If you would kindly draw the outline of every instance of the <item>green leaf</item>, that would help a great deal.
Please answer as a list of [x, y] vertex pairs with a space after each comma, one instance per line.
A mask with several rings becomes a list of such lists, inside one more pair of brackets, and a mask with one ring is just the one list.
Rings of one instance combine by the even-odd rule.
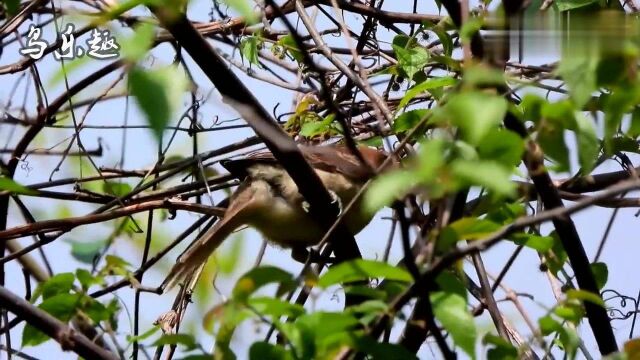
[[367, 146], [379, 148], [383, 146], [383, 140], [381, 136], [375, 136], [364, 140], [358, 141], [359, 144], [363, 144]]
[[0, 192], [7, 191], [11, 194], [22, 195], [34, 195], [38, 194], [38, 191], [26, 187], [14, 181], [14, 180], [4, 176], [0, 176]]
[[512, 131], [501, 129], [492, 129], [478, 145], [478, 153], [482, 159], [496, 161], [507, 166], [512, 167], [517, 165], [520, 163], [524, 149], [524, 140]]
[[122, 197], [126, 195], [132, 191], [132, 187], [129, 184], [122, 182], [105, 181], [103, 184], [103, 191], [108, 194], [113, 195], [117, 197]]
[[584, 290], [569, 289], [566, 293], [568, 299], [575, 299], [583, 301], [588, 301], [592, 303], [600, 306], [605, 307], [604, 302], [600, 295], [592, 293], [588, 291]]
[[104, 284], [104, 279], [100, 276], [93, 276], [87, 269], [78, 268], [76, 271], [76, 277], [85, 291], [89, 289], [93, 285]]
[[559, 339], [563, 346], [564, 350], [567, 355], [568, 359], [575, 359], [577, 350], [580, 342], [580, 339], [578, 335], [575, 330], [569, 327], [564, 327], [559, 333]]
[[[80, 301], [82, 294], [59, 293], [44, 300], [38, 307], [39, 308], [44, 311], [65, 323], [69, 321], [76, 312], [76, 309]], [[22, 337], [22, 347], [35, 346], [45, 342], [50, 339], [47, 335], [41, 332], [30, 324], [26, 324], [23, 330]]]
[[454, 47], [452, 39], [450, 35], [446, 31], [444, 26], [439, 25], [432, 27], [431, 30], [436, 34], [442, 45], [444, 51], [444, 55], [451, 58]]
[[411, 37], [407, 35], [401, 34], [397, 34], [392, 40], [392, 46], [394, 46], [402, 48], [409, 48], [417, 46], [418, 44], [417, 40], [413, 37]]
[[466, 240], [476, 240], [487, 236], [500, 229], [500, 225], [489, 220], [469, 217], [465, 217], [450, 224], [448, 227], [456, 233], [459, 240], [465, 239]]
[[599, 0], [560, 0], [554, 2], [554, 6], [561, 12], [577, 9], [589, 6], [595, 4], [599, 2]]
[[541, 333], [545, 336], [558, 331], [563, 328], [562, 327], [561, 325], [557, 320], [553, 319], [550, 315], [546, 315], [538, 319], [538, 321]]
[[300, 63], [304, 63], [304, 56], [298, 47], [296, 42], [292, 35], [289, 34], [283, 37], [278, 40], [278, 44], [284, 48], [294, 59]]
[[544, 264], [548, 267], [552, 274], [557, 275], [567, 261], [568, 260], [568, 256], [564, 249], [564, 248], [555, 230], [548, 235], [554, 239], [554, 243], [551, 250], [548, 254], [545, 254], [545, 262]]
[[3, 0], [7, 13], [9, 16], [13, 16], [17, 14], [19, 10], [20, 4], [20, 0]]
[[345, 262], [332, 267], [323, 275], [319, 279], [318, 285], [325, 288], [335, 284], [352, 282], [360, 280], [367, 280], [371, 278], [383, 278], [387, 280], [392, 280], [405, 282], [409, 282], [413, 279], [406, 270], [383, 262], [370, 260], [359, 259]]
[[487, 360], [514, 360], [518, 359], [518, 349], [509, 342], [503, 338], [489, 333], [488, 333], [483, 337], [482, 343], [486, 345], [494, 345], [487, 352]]
[[563, 172], [569, 171], [569, 155], [568, 148], [565, 141], [563, 128], [549, 123], [545, 122], [543, 127], [538, 132], [537, 140], [546, 155], [556, 162], [557, 166], [556, 171]]
[[126, 338], [127, 342], [132, 343], [135, 341], [140, 341], [150, 337], [150, 336], [154, 334], [161, 329], [160, 328], [159, 326], [154, 326], [142, 334], [135, 336], [127, 335]]
[[241, 16], [245, 18], [245, 22], [249, 25], [256, 23], [259, 19], [259, 15], [253, 10], [253, 2], [246, 0], [223, 0], [224, 3], [228, 5], [234, 10]]
[[600, 149], [600, 142], [596, 134], [592, 121], [587, 118], [580, 113], [575, 115], [578, 128], [576, 131], [577, 144], [579, 153], [579, 162], [582, 169], [582, 174], [589, 174], [593, 168], [597, 160]]
[[485, 88], [489, 86], [500, 86], [504, 85], [506, 80], [504, 72], [484, 65], [475, 65], [473, 66], [465, 67], [463, 81], [468, 88]]
[[627, 132], [627, 135], [635, 139], [639, 137], [640, 135], [640, 107], [636, 106], [634, 108], [632, 113], [630, 126]]
[[426, 91], [442, 88], [446, 86], [452, 86], [457, 83], [457, 79], [450, 77], [444, 76], [446, 77], [431, 78], [420, 83], [407, 90], [407, 91], [399, 103], [398, 108], [404, 108], [412, 99]]
[[134, 63], [143, 59], [148, 55], [155, 38], [155, 29], [152, 24], [144, 22], [139, 22], [134, 29], [134, 34], [131, 36], [126, 38], [118, 39], [121, 46], [121, 53], [124, 58], [133, 63]]
[[542, 236], [533, 234], [523, 233], [510, 234], [509, 238], [519, 245], [523, 245], [533, 249], [539, 252], [544, 252], [549, 251], [553, 247], [554, 243], [554, 239], [549, 236]]
[[618, 133], [623, 117], [628, 111], [631, 111], [638, 101], [636, 96], [633, 91], [623, 91], [619, 90], [601, 97], [604, 105], [605, 120], [604, 118], [604, 149], [606, 154], [613, 154], [613, 146], [612, 141]]
[[497, 128], [502, 122], [507, 110], [507, 102], [503, 97], [477, 92], [459, 94], [451, 98], [444, 107], [445, 112], [451, 120], [451, 123], [459, 127], [462, 132], [463, 138], [472, 145], [478, 145], [491, 130]]
[[429, 54], [426, 49], [418, 46], [407, 48], [393, 44], [392, 47], [397, 58], [399, 67], [403, 70], [407, 77], [407, 79], [412, 79], [414, 75], [425, 67], [429, 59]]
[[455, 344], [458, 346], [472, 358], [475, 359], [475, 344], [477, 333], [475, 326], [474, 318], [467, 308], [467, 303], [464, 297], [456, 293], [439, 291], [432, 293], [430, 297], [432, 304], [435, 317], [449, 333], [452, 337]]
[[254, 36], [246, 36], [241, 40], [239, 49], [242, 57], [247, 59], [250, 64], [259, 64], [259, 59], [258, 55], [259, 51], [258, 46], [258, 38]]
[[184, 346], [187, 350], [191, 350], [197, 348], [197, 344], [193, 336], [189, 334], [164, 334], [154, 342], [151, 346], [170, 345], [176, 345], [180, 344]]
[[474, 17], [469, 19], [464, 23], [459, 32], [461, 41], [464, 43], [470, 43], [472, 38], [482, 27], [483, 23], [482, 18]]
[[481, 214], [487, 213], [486, 219], [490, 220], [501, 225], [505, 225], [513, 221], [519, 217], [526, 215], [525, 206], [521, 203], [505, 203], [501, 200], [496, 201], [491, 201], [487, 203], [486, 208]]
[[95, 323], [108, 320], [114, 315], [112, 311], [115, 310], [105, 306], [101, 303], [94, 299], [90, 297], [85, 295], [82, 301], [83, 302], [82, 311]]
[[284, 316], [291, 318], [295, 318], [305, 313], [305, 309], [302, 306], [278, 299], [267, 297], [255, 297], [247, 300], [247, 304], [255, 311], [263, 315], [268, 315], [277, 318]]
[[291, 353], [284, 348], [283, 346], [275, 344], [271, 344], [267, 342], [256, 342], [251, 345], [249, 352], [249, 360], [287, 360], [294, 359]]
[[584, 311], [581, 306], [569, 304], [567, 305], [562, 305], [558, 306], [554, 309], [554, 313], [559, 317], [563, 319], [571, 322], [577, 325], [584, 316]]
[[562, 78], [570, 89], [570, 95], [577, 108], [580, 108], [589, 101], [593, 93], [597, 88], [597, 78], [596, 73], [598, 62], [597, 56], [572, 56], [568, 54], [562, 58], [556, 71]]
[[360, 352], [370, 355], [370, 358], [374, 360], [400, 359], [405, 360], [417, 359], [416, 355], [408, 351], [405, 347], [395, 344], [383, 342], [377, 342], [370, 337], [361, 335], [355, 332], [348, 332], [335, 335], [343, 338], [345, 343], [345, 344]]
[[251, 270], [241, 277], [237, 282], [232, 292], [234, 299], [238, 301], [246, 301], [249, 297], [252, 294], [261, 287], [270, 283], [280, 283], [286, 288], [288, 288], [295, 285], [295, 281], [290, 273], [273, 266], [261, 266]]
[[375, 178], [367, 190], [364, 197], [364, 210], [371, 214], [373, 214], [383, 207], [389, 205], [395, 200], [401, 197], [417, 185], [418, 181], [413, 173], [405, 170], [399, 170], [381, 175]]
[[595, 278], [598, 289], [601, 290], [603, 289], [607, 282], [609, 273], [608, 272], [608, 268], [606, 263], [601, 262], [591, 263], [591, 270]]
[[71, 255], [76, 259], [81, 262], [89, 264], [93, 264], [96, 257], [103, 250], [107, 243], [107, 240], [88, 241], [88, 242], [70, 239], [65, 239], [65, 242], [71, 244]]
[[300, 317], [295, 322], [296, 326], [306, 328], [313, 335], [316, 340], [321, 340], [328, 336], [339, 332], [351, 330], [360, 325], [359, 321], [352, 315], [342, 312], [338, 313], [334, 312], [328, 312], [318, 311], [313, 313], [307, 314]]
[[183, 95], [187, 85], [187, 80], [183, 74], [175, 65], [153, 70], [144, 70], [139, 67], [132, 68], [129, 73], [129, 87], [139, 106], [146, 116], [147, 121], [158, 141], [162, 140], [163, 132], [171, 119], [176, 115], [177, 111], [182, 104]]
[[313, 121], [304, 123], [301, 128], [299, 134], [304, 137], [311, 138], [325, 133], [329, 133], [333, 132], [334, 128], [332, 126], [335, 116], [334, 114], [330, 114], [321, 121]]
[[623, 135], [621, 136], [616, 136], [609, 140], [610, 148], [612, 153], [623, 152], [640, 153], [640, 145], [636, 139]]
[[131, 265], [123, 259], [117, 256], [113, 255], [105, 255], [105, 261], [106, 263], [104, 268], [99, 272], [102, 274], [127, 276], [129, 273], [129, 269]]
[[476, 161], [472, 161], [457, 159], [451, 163], [451, 171], [455, 179], [467, 185], [473, 185], [485, 187], [496, 194], [507, 196], [513, 196], [516, 192], [517, 186], [511, 180], [511, 172], [505, 167], [496, 162], [484, 160]]
[[427, 117], [431, 110], [425, 109], [415, 109], [403, 113], [395, 119], [392, 125], [392, 128], [395, 133], [403, 133], [411, 130], [423, 121]]
[[38, 285], [31, 298], [31, 302], [34, 303], [42, 294], [43, 300], [45, 300], [56, 295], [63, 294], [68, 294], [71, 290], [73, 288], [73, 284], [75, 280], [75, 277], [73, 273], [59, 273], [46, 280], [46, 281]]
[[420, 145], [420, 149], [418, 157], [418, 166], [416, 174], [421, 182], [428, 183], [437, 178], [439, 169], [445, 164], [444, 152], [449, 144], [441, 138], [436, 138], [424, 142]]

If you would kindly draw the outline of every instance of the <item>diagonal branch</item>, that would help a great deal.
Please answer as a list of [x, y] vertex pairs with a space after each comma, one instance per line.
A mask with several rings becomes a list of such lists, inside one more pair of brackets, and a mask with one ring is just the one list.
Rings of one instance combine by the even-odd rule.
[[0, 302], [3, 308], [26, 320], [30, 324], [50, 337], [59, 343], [64, 351], [72, 351], [86, 359], [109, 360], [114, 360], [118, 359], [115, 355], [95, 344], [85, 336], [75, 331], [69, 326], [9, 291], [4, 287], [0, 285]]

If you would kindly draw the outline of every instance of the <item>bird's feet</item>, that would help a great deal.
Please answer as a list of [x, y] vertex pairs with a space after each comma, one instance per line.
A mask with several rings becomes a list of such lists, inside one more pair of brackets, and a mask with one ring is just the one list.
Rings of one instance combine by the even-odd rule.
[[[342, 202], [339, 196], [334, 192], [330, 190], [328, 190], [329, 193], [332, 199], [331, 205], [336, 205], [337, 203], [338, 208], [338, 212], [337, 216], [338, 216], [342, 213], [343, 207]], [[310, 213], [310, 204], [305, 200], [304, 200], [301, 205], [303, 209], [306, 213]]]
[[312, 248], [308, 250], [304, 247], [294, 247], [291, 251], [291, 255], [294, 260], [300, 263], [304, 264], [308, 261], [311, 263], [320, 263], [320, 262], [329, 264], [334, 262], [335, 258], [331, 257], [324, 257], [316, 250]]

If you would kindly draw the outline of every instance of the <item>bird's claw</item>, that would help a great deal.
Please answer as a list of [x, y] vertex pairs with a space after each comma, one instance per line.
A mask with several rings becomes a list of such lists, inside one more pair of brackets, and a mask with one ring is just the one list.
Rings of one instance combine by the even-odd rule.
[[[332, 204], [333, 205], [337, 204], [338, 208], [338, 217], [342, 212], [343, 208], [342, 206], [342, 202], [340, 198], [334, 191], [328, 190], [329, 193], [332, 199], [331, 205]], [[303, 200], [301, 205], [303, 209], [306, 213], [310, 213], [310, 204], [305, 200]]]

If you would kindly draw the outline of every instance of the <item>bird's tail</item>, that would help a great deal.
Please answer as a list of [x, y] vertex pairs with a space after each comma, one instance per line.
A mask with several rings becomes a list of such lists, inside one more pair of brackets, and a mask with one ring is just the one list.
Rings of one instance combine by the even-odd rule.
[[229, 208], [222, 219], [220, 220], [210, 229], [197, 240], [182, 254], [178, 258], [167, 277], [160, 287], [164, 290], [169, 290], [179, 283], [184, 281], [190, 277], [200, 266], [206, 263], [208, 259], [214, 252], [232, 232], [245, 223], [245, 213], [250, 202], [241, 202], [240, 206]]

